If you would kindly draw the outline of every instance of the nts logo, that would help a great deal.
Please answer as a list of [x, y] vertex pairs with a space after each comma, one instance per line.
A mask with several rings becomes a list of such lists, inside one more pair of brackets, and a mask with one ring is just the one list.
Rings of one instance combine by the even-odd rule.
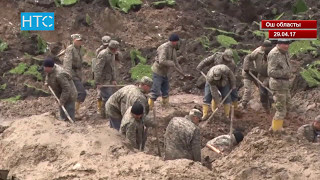
[[21, 31], [53, 31], [54, 29], [54, 12], [22, 12], [21, 15]]

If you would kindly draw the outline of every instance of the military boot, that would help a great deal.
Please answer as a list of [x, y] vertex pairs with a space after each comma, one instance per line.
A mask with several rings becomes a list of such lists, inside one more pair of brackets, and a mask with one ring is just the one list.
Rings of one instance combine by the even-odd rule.
[[98, 99], [97, 102], [97, 113], [100, 114], [101, 114], [102, 102], [102, 100]]
[[164, 107], [168, 107], [169, 105], [169, 97], [162, 97], [162, 104]]
[[79, 115], [80, 103], [81, 102], [76, 102], [75, 107], [75, 112], [78, 116]]
[[235, 110], [239, 109], [238, 108], [238, 101], [234, 101], [233, 103], [232, 101], [232, 105], [233, 105]]
[[211, 103], [211, 108], [212, 112], [214, 112], [216, 108], [216, 104], [214, 100], [212, 100]]
[[272, 122], [272, 129], [275, 133], [275, 131], [279, 131], [283, 129], [283, 124], [284, 120], [280, 120], [274, 119]]
[[203, 106], [203, 113], [202, 120], [206, 120], [208, 117], [209, 105], [207, 104], [203, 104], [202, 108]]
[[226, 117], [229, 118], [230, 116], [230, 109], [231, 105], [229, 104], [224, 104], [224, 112]]
[[153, 109], [154, 105], [154, 100], [150, 98], [148, 100], [149, 108], [150, 110]]

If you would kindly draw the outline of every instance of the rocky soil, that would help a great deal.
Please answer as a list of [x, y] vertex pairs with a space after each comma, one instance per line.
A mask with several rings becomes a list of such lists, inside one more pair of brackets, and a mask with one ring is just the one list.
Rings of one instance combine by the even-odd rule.
[[[69, 7], [55, 7], [53, 1], [49, 0], [35, 2], [30, 0], [0, 0], [0, 39], [8, 43], [9, 47], [6, 51], [0, 52], [0, 86], [6, 83], [6, 88], [0, 90], [0, 99], [4, 99], [19, 96], [21, 100], [16, 102], [0, 100], [0, 152], [0, 169], [10, 169], [10, 174], [21, 179], [54, 179], [58, 180], [91, 179], [240, 179], [319, 179], [319, 145], [301, 142], [295, 136], [296, 130], [302, 125], [311, 122], [320, 112], [320, 88], [309, 88], [299, 74], [302, 68], [319, 58], [319, 54], [308, 52], [292, 56], [291, 61], [293, 65], [292, 108], [285, 122], [286, 134], [282, 136], [271, 134], [267, 131], [270, 127], [273, 113], [267, 114], [262, 111], [256, 88], [248, 113], [235, 116], [233, 128], [244, 132], [246, 136], [243, 142], [232, 152], [216, 158], [210, 170], [199, 163], [186, 160], [163, 161], [161, 157], [157, 157], [157, 151], [155, 131], [151, 128], [145, 152], [139, 152], [130, 147], [126, 141], [119, 134], [108, 127], [108, 122], [96, 114], [96, 92], [89, 82], [91, 78], [90, 73], [91, 54], [100, 46], [100, 38], [104, 35], [110, 35], [119, 41], [124, 55], [120, 70], [123, 83], [133, 83], [129, 72], [131, 67], [130, 50], [137, 49], [147, 58], [147, 64], [152, 64], [158, 46], [167, 40], [168, 35], [174, 32], [179, 34], [182, 39], [179, 55], [183, 56], [180, 61], [184, 70], [194, 76], [193, 80], [183, 80], [179, 74], [172, 72], [170, 76], [170, 108], [161, 107], [160, 98], [156, 103], [156, 117], [159, 127], [160, 148], [163, 153], [163, 136], [167, 125], [172, 117], [186, 115], [191, 108], [201, 108], [204, 82], [199, 73], [195, 70], [195, 66], [212, 51], [225, 49], [217, 40], [216, 36], [226, 33], [235, 39], [239, 44], [229, 46], [239, 54], [239, 72], [241, 72], [242, 59], [247, 54], [242, 50], [253, 50], [266, 38], [252, 33], [260, 28], [254, 21], [258, 22], [262, 19], [272, 19], [284, 12], [282, 19], [320, 19], [320, 3], [316, 0], [305, 0], [310, 10], [301, 14], [293, 14], [291, 10], [292, 1], [288, 0], [281, 1], [241, 0], [235, 3], [225, 0], [214, 1], [206, 0], [185, 1], [177, 0], [177, 6], [154, 9], [149, 0], [145, 1], [141, 8], [126, 14], [110, 8], [106, 0], [86, 0]], [[84, 35], [84, 47], [87, 52], [84, 57], [84, 66], [85, 82], [88, 94], [87, 98], [80, 108], [81, 119], [72, 125], [57, 120], [57, 104], [44, 85], [42, 81], [30, 75], [8, 73], [20, 63], [25, 63], [29, 66], [39, 64], [39, 73], [44, 77], [41, 67], [41, 60], [48, 56], [52, 57], [60, 64], [64, 58], [55, 56], [70, 43], [71, 33], [80, 33]], [[41, 11], [55, 12], [56, 25], [54, 32], [33, 32], [27, 37], [20, 32], [20, 15], [22, 11], [36, 12]], [[203, 146], [210, 139], [229, 132], [230, 128], [230, 120], [221, 117], [223, 113], [220, 109], [211, 122], [205, 121], [200, 124]], [[48, 51], [43, 54], [38, 52], [37, 33], [50, 45]], [[92, 23], [89, 27], [85, 22], [86, 13], [91, 17]], [[238, 85], [242, 94], [240, 73], [238, 73]], [[206, 29], [211, 26], [218, 29]]]

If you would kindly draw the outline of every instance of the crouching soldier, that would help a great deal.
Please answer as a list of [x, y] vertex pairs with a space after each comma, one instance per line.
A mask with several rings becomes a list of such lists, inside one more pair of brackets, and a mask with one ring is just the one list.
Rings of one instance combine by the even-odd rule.
[[[199, 71], [202, 71], [205, 66], [210, 66], [212, 67], [216, 65], [223, 64], [227, 66], [235, 75], [236, 71], [236, 65], [234, 62], [232, 49], [227, 49], [223, 52], [218, 52], [206, 58], [202, 61], [199, 64], [196, 69]], [[208, 117], [209, 108], [212, 103], [216, 103], [213, 101], [212, 100], [212, 95], [210, 90], [210, 86], [208, 82], [206, 82], [205, 86], [203, 102], [203, 115], [202, 120], [206, 120]], [[236, 109], [237, 107], [237, 101], [234, 101], [233, 103], [235, 107]], [[213, 112], [216, 109], [212, 109]]]
[[[77, 91], [75, 86], [72, 80], [72, 76], [66, 72], [63, 68], [58, 65], [54, 64], [54, 60], [48, 59], [44, 61], [44, 70], [47, 74], [46, 75], [46, 79], [45, 83], [52, 88], [52, 89], [60, 101], [60, 104], [63, 105], [72, 119], [73, 120], [75, 120], [75, 103], [77, 99]], [[67, 120], [67, 118], [64, 112], [60, 106], [60, 118], [63, 120]]]
[[204, 164], [210, 164], [225, 151], [230, 151], [236, 146], [243, 140], [244, 136], [241, 132], [237, 131], [234, 131], [232, 135], [221, 135], [207, 142], [205, 147], [202, 149], [202, 153], [203, 159], [205, 162]]
[[168, 125], [164, 136], [165, 140], [165, 160], [184, 159], [189, 159], [195, 161], [201, 161], [201, 143], [200, 130], [198, 126], [202, 116], [202, 112], [197, 109], [192, 109], [189, 113], [189, 115], [185, 117], [175, 117], [170, 121]]
[[128, 108], [122, 119], [120, 129], [120, 133], [124, 135], [130, 142], [133, 147], [137, 149], [143, 150], [144, 148], [145, 143], [147, 139], [147, 135], [145, 130], [145, 126], [148, 127], [154, 127], [154, 126], [150, 120], [144, 113], [144, 108], [142, 104], [138, 101], [136, 101], [132, 106]]
[[213, 67], [208, 71], [207, 76], [207, 81], [210, 85], [210, 88], [213, 99], [211, 105], [213, 110], [216, 109], [217, 104], [219, 104], [220, 100], [218, 91], [222, 94], [222, 99], [226, 97], [229, 91], [232, 91], [230, 96], [227, 97], [224, 103], [224, 109], [225, 115], [228, 119], [229, 118], [231, 105], [231, 102], [237, 102], [238, 98], [236, 87], [236, 79], [233, 73], [226, 65], [221, 64]]
[[298, 130], [298, 134], [301, 139], [305, 139], [310, 142], [315, 142], [320, 143], [320, 115], [318, 115], [315, 119], [313, 123], [304, 125], [299, 128]]
[[138, 83], [138, 85], [129, 85], [122, 88], [113, 94], [111, 96], [106, 103], [105, 108], [106, 112], [106, 116], [110, 121], [110, 126], [115, 129], [119, 130], [120, 129], [121, 121], [124, 115], [130, 106], [131, 106], [137, 101], [141, 103], [144, 108], [145, 115], [149, 113], [149, 108], [148, 101], [146, 95], [149, 92], [152, 85], [152, 79], [148, 77], [144, 76]]

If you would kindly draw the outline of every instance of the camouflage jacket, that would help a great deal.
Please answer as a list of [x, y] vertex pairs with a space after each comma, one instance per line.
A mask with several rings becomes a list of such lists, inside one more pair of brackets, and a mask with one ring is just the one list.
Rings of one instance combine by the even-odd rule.
[[72, 44], [66, 48], [65, 54], [63, 62], [63, 67], [67, 73], [71, 74], [74, 81], [75, 80], [81, 80], [82, 78], [82, 61], [81, 48], [77, 48]]
[[106, 103], [105, 107], [107, 116], [110, 117], [118, 119], [122, 119], [123, 116], [129, 107], [133, 105], [135, 101], [138, 101], [143, 105], [145, 114], [149, 114], [149, 106], [147, 100], [147, 98], [143, 92], [142, 92], [138, 86], [134, 85], [129, 85], [122, 88], [113, 94], [111, 96]]
[[320, 135], [320, 131], [316, 131], [313, 126], [313, 124], [308, 124], [301, 126], [298, 130], [297, 132], [299, 137], [299, 138], [308, 140], [310, 142], [316, 142], [317, 138], [316, 139], [317, 135]]
[[268, 76], [270, 77], [269, 84], [271, 89], [274, 90], [288, 90], [290, 85], [289, 79], [291, 74], [291, 67], [289, 59], [289, 55], [288, 52], [281, 52], [281, 51], [276, 45], [269, 53], [267, 59], [268, 57]]
[[170, 121], [168, 125], [164, 136], [165, 140], [165, 160], [182, 159], [184, 158], [196, 161], [201, 161], [201, 142], [200, 131], [199, 127], [194, 124], [187, 115], [185, 118], [181, 117], [175, 117]]
[[132, 106], [128, 108], [122, 119], [120, 129], [120, 133], [122, 134], [129, 140], [133, 147], [139, 149], [141, 144], [144, 132], [144, 126], [149, 127], [154, 127], [154, 124], [148, 116], [143, 116], [141, 120], [135, 120], [135, 119], [132, 115], [131, 110]]
[[116, 81], [117, 73], [116, 75], [117, 72], [115, 60], [115, 55], [110, 52], [109, 48], [103, 50], [98, 54], [94, 68], [94, 79], [97, 85], [98, 84], [111, 84], [112, 81]]
[[[211, 91], [212, 96], [214, 101], [217, 103], [219, 102], [219, 98], [218, 87], [223, 87], [227, 85], [229, 85], [232, 89], [236, 88], [236, 80], [235, 76], [231, 70], [225, 65], [219, 64], [221, 65], [217, 65], [211, 68], [207, 74], [207, 80], [210, 85]], [[222, 76], [220, 80], [214, 80], [214, 78], [213, 73], [215, 69], [220, 69], [222, 72]]]
[[61, 66], [57, 65], [54, 65], [52, 72], [47, 74], [46, 77], [46, 82], [53, 90], [56, 95], [60, 100], [61, 104], [65, 104], [66, 102], [75, 101], [76, 101], [77, 95], [77, 91], [72, 79], [71, 75], [64, 71], [64, 70]]
[[230, 135], [222, 135], [220, 136], [219, 136], [207, 142], [207, 144], [211, 145], [212, 146], [213, 146], [221, 151], [224, 151], [230, 149], [230, 140], [232, 144], [232, 148], [233, 147], [237, 144], [235, 138], [233, 134], [230, 138]]
[[102, 45], [97, 49], [96, 50], [96, 55], [97, 57], [100, 52], [108, 47], [107, 45]]
[[[103, 45], [101, 45], [96, 51], [96, 57], [92, 59], [91, 67], [92, 67], [93, 78], [94, 80], [94, 75], [95, 67], [97, 63], [97, 58], [99, 57], [97, 57], [101, 51], [107, 48], [109, 46]], [[123, 58], [123, 54], [122, 53], [118, 51], [115, 55], [116, 67], [120, 67], [116, 64], [119, 63], [120, 63], [120, 60], [121, 62]], [[118, 77], [119, 74], [118, 73], [116, 77]]]
[[177, 60], [177, 54], [176, 49], [172, 47], [171, 42], [167, 42], [158, 47], [157, 52], [157, 56], [155, 57], [155, 61], [152, 66], [152, 71], [157, 74], [163, 76], [167, 76], [170, 68], [171, 67], [177, 66], [180, 70], [181, 68]]
[[206, 66], [211, 66], [211, 67], [216, 65], [223, 64], [227, 66], [234, 74], [236, 71], [236, 65], [234, 61], [235, 60], [233, 60], [229, 62], [224, 60], [223, 57], [223, 52], [217, 52], [201, 61], [197, 67], [197, 70], [201, 70]]
[[267, 71], [268, 64], [267, 59], [267, 57], [261, 46], [257, 48], [252, 52], [245, 57], [243, 65], [243, 69], [242, 74], [244, 78], [251, 78], [251, 76], [244, 71], [247, 70], [258, 72], [260, 76], [266, 77], [268, 76]]

